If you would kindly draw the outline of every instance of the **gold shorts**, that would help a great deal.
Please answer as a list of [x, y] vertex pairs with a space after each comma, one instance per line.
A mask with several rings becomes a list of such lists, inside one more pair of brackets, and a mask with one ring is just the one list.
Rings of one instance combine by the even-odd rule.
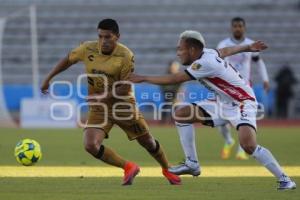
[[126, 133], [129, 140], [133, 140], [141, 136], [149, 133], [149, 129], [147, 124], [143, 116], [139, 111], [135, 109], [131, 111], [121, 109], [116, 111], [111, 109], [106, 110], [100, 109], [96, 107], [89, 107], [88, 117], [85, 128], [97, 128], [101, 129], [105, 132], [106, 136], [106, 138], [108, 138], [108, 134], [115, 123], [117, 125]]

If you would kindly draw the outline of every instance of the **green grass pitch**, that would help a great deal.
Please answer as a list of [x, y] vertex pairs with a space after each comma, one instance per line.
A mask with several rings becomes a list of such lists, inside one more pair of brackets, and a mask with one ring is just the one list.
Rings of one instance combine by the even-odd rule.
[[[170, 186], [163, 177], [141, 177], [137, 176], [133, 185], [128, 187], [120, 187], [121, 177], [92, 177], [88, 178], [64, 177], [40, 178], [0, 177], [0, 200], [51, 199], [55, 200], [64, 199], [76, 200], [83, 199], [103, 199], [107, 200], [130, 199], [215, 199], [286, 199], [293, 200], [300, 199], [300, 194], [298, 190], [281, 192], [276, 191], [276, 180], [271, 177], [201, 177], [195, 178], [183, 177], [183, 186]], [[34, 129], [30, 130], [16, 129], [0, 129], [0, 166], [18, 166], [13, 154], [15, 144], [22, 138], [31, 138], [37, 140], [42, 146], [43, 158], [36, 166], [107, 166], [89, 155], [84, 151], [82, 143], [82, 129]], [[259, 129], [258, 140], [260, 144], [270, 149], [283, 166], [300, 166], [300, 138], [299, 127], [289, 128], [272, 128], [266, 127]], [[241, 161], [235, 160], [233, 155], [229, 160], [220, 160], [219, 155], [223, 141], [216, 129], [199, 127], [196, 134], [199, 159], [204, 171], [206, 166], [260, 166], [255, 160]], [[111, 131], [109, 139], [105, 141], [105, 145], [109, 145], [126, 158], [135, 162], [142, 166], [157, 166], [156, 162], [134, 141], [128, 141], [126, 135], [116, 128]], [[171, 163], [176, 164], [183, 159], [183, 155], [175, 127], [151, 127], [151, 132], [160, 142], [164, 148]], [[300, 184], [300, 177], [293, 177], [296, 183]]]

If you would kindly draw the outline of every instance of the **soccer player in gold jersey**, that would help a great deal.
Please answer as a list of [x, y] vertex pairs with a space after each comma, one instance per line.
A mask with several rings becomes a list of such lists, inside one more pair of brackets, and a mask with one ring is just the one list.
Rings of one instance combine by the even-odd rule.
[[84, 146], [86, 151], [98, 159], [108, 164], [124, 169], [123, 185], [128, 185], [132, 184], [134, 177], [138, 174], [140, 170], [138, 165], [123, 158], [109, 147], [103, 145], [104, 138], [108, 138], [109, 131], [115, 123], [125, 132], [130, 140], [136, 139], [162, 167], [162, 172], [171, 184], [180, 184], [181, 180], [177, 175], [173, 174], [168, 171], [169, 164], [165, 154], [158, 141], [153, 138], [141, 113], [136, 109], [135, 100], [131, 90], [131, 85], [126, 83], [134, 69], [134, 60], [133, 53], [125, 46], [118, 42], [120, 36], [117, 22], [112, 19], [105, 19], [99, 22], [97, 30], [98, 32], [98, 40], [84, 42], [78, 47], [74, 49], [55, 66], [47, 76], [42, 84], [41, 89], [42, 93], [47, 93], [52, 78], [70, 67], [81, 60], [85, 65], [88, 82], [88, 94], [89, 108], [88, 117], [84, 131]]

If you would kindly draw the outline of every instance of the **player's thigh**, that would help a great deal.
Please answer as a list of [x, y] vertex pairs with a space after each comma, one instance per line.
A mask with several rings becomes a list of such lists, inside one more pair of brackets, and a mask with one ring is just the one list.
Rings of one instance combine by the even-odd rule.
[[115, 119], [115, 124], [116, 124], [126, 133], [129, 140], [133, 140], [145, 135], [149, 135], [149, 128], [142, 114], [137, 111], [133, 113], [133, 117], [129, 119]]
[[175, 113], [173, 117], [176, 122], [183, 123], [190, 123], [199, 122], [203, 123], [204, 120], [205, 122], [205, 111], [200, 107], [199, 107], [195, 104], [187, 104], [183, 105], [177, 106]]
[[197, 116], [196, 117], [198, 122], [200, 122], [204, 125], [214, 127], [223, 125], [227, 123], [228, 123], [228, 121], [220, 117], [219, 112], [218, 113], [219, 109], [217, 102], [213, 101], [205, 100], [204, 101], [200, 101], [192, 103], [196, 106], [197, 109], [196, 112], [195, 112]]
[[86, 129], [91, 128], [98, 130], [102, 130], [105, 134], [105, 138], [108, 138], [108, 135], [114, 123], [113, 122], [110, 112], [106, 112], [94, 110], [89, 110], [88, 115], [88, 117], [84, 128]]
[[238, 131], [238, 136], [240, 141], [244, 143], [251, 142], [256, 142], [256, 133], [252, 126], [250, 126], [246, 124], [239, 126]]

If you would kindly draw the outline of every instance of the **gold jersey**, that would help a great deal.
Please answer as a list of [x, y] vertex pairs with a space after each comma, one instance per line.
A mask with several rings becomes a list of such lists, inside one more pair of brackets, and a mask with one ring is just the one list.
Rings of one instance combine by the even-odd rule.
[[[113, 87], [121, 86], [119, 84], [113, 85], [118, 81], [127, 81], [131, 72], [133, 72], [134, 68], [134, 55], [124, 44], [118, 43], [112, 54], [108, 55], [101, 54], [101, 48], [99, 45], [98, 41], [88, 41], [83, 43], [69, 53], [69, 60], [74, 63], [80, 61], [84, 63], [86, 71], [88, 82], [88, 95], [100, 95], [104, 93], [104, 90], [111, 94]], [[131, 90], [128, 94], [129, 98], [124, 99], [112, 98], [112, 101], [108, 101], [111, 103], [118, 102], [122, 101], [131, 103], [135, 103], [135, 100]]]

